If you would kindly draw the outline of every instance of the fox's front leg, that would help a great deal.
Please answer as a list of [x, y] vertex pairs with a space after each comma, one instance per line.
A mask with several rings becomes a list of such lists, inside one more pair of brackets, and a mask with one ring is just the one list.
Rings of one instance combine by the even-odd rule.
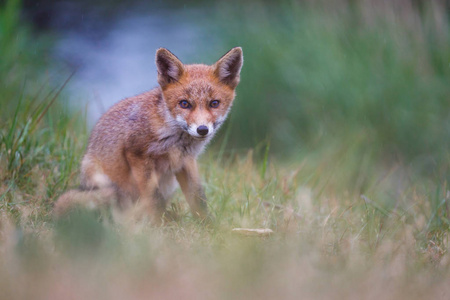
[[194, 217], [198, 217], [204, 220], [207, 216], [207, 207], [206, 198], [203, 187], [201, 183], [198, 171], [197, 163], [194, 158], [189, 158], [185, 163], [183, 167], [176, 175], [177, 180], [188, 203], [190, 207], [192, 213]]
[[148, 212], [153, 223], [160, 224], [162, 220], [162, 217], [165, 211], [165, 200], [159, 189], [159, 178], [153, 164], [149, 160], [140, 159], [128, 154], [127, 159], [131, 169], [132, 180], [137, 188], [139, 196], [139, 206], [144, 208], [144, 210]]

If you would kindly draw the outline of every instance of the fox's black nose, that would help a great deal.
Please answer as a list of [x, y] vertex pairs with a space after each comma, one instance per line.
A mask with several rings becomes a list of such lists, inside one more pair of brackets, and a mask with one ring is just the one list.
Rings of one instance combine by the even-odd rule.
[[202, 136], [204, 136], [208, 134], [208, 130], [209, 131], [207, 126], [203, 125], [199, 126], [197, 129], [197, 133]]

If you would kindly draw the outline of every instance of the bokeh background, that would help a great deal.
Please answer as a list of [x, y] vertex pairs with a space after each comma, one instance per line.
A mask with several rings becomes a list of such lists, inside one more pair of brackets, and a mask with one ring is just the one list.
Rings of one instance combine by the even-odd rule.
[[[271, 153], [283, 157], [298, 157], [305, 153], [324, 151], [329, 155], [342, 151], [352, 151], [355, 156], [368, 155], [378, 164], [401, 162], [418, 168], [424, 173], [447, 172], [443, 163], [449, 160], [450, 126], [450, 48], [448, 19], [449, 5], [447, 1], [383, 1], [229, 1], [225, 2], [195, 1], [187, 3], [180, 1], [24, 1], [15, 21], [26, 24], [30, 40], [39, 36], [38, 40], [26, 41], [12, 32], [4, 31], [2, 45], [7, 54], [2, 60], [6, 63], [12, 60], [8, 55], [20, 55], [21, 59], [32, 59], [35, 64], [48, 63], [41, 71], [57, 75], [56, 83], [64, 81], [68, 74], [75, 73], [65, 90], [69, 104], [80, 109], [87, 107], [89, 128], [93, 126], [101, 113], [120, 99], [137, 94], [156, 86], [154, 51], [159, 47], [167, 47], [186, 63], [199, 62], [211, 64], [231, 47], [242, 46], [245, 54], [245, 65], [233, 113], [215, 143], [236, 151], [253, 147], [264, 149], [269, 145]], [[10, 45], [29, 42], [26, 48], [20, 49], [21, 45]], [[6, 14], [3, 22], [14, 22]], [[41, 40], [42, 35], [51, 41]]]

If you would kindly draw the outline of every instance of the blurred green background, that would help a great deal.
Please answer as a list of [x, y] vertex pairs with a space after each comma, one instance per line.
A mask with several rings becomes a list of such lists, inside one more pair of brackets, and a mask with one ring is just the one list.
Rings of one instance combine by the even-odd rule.
[[[162, 12], [163, 16], [182, 14], [183, 20], [199, 28], [202, 42], [197, 45], [175, 44], [174, 53], [184, 53], [183, 60], [187, 62], [202, 61], [212, 63], [224, 52], [233, 46], [243, 46], [245, 61], [237, 99], [229, 119], [213, 144], [224, 153], [241, 153], [252, 147], [262, 157], [266, 150], [283, 161], [299, 160], [306, 155], [315, 156], [320, 160], [337, 161], [347, 158], [357, 166], [364, 160], [370, 166], [376, 167], [397, 164], [412, 168], [422, 175], [449, 179], [450, 113], [450, 46], [449, 5], [447, 1], [308, 1], [232, 1], [222, 2], [196, 1], [188, 3], [177, 1], [146, 3], [142, 1], [29, 1], [7, 0], [1, 5], [0, 20], [2, 58], [0, 63], [2, 128], [6, 128], [23, 92], [31, 96], [23, 99], [32, 105], [38, 90], [59, 87], [76, 68], [56, 55], [53, 47], [72, 32], [100, 40], [116, 21], [126, 17], [131, 20], [138, 9], [140, 18], [147, 12]], [[58, 115], [67, 108], [67, 99], [74, 89], [59, 99], [62, 104], [55, 110]], [[148, 58], [152, 63], [155, 49], [146, 49]], [[176, 29], [177, 20], [170, 19]], [[155, 75], [149, 71], [149, 81]], [[156, 28], [164, 35], [164, 28]], [[80, 56], [90, 54], [81, 51]]]

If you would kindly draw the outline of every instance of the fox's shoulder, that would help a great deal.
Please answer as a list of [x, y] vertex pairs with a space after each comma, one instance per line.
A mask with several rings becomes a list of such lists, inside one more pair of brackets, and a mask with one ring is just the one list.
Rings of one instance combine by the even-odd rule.
[[164, 117], [161, 116], [162, 96], [159, 87], [135, 96], [124, 99], [115, 104], [105, 113], [101, 117], [93, 128], [90, 138], [90, 145], [107, 140], [115, 141], [124, 141], [130, 138], [130, 136], [145, 135], [147, 139], [156, 134], [155, 131], [164, 121]]

